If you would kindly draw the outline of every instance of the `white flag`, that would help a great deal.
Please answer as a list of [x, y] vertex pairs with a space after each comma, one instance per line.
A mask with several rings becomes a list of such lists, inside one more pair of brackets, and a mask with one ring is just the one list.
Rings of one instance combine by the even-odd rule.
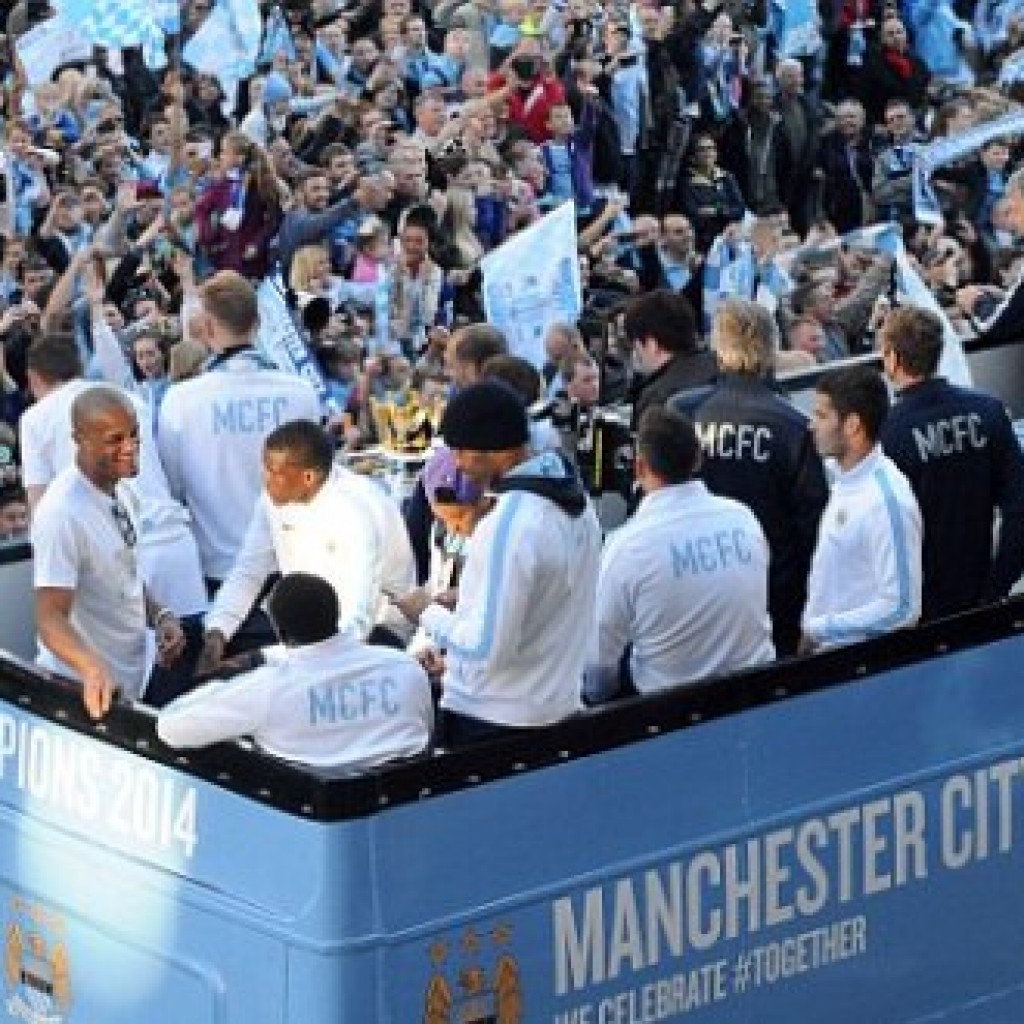
[[555, 322], [576, 323], [582, 308], [582, 293], [577, 246], [575, 206], [570, 200], [528, 228], [514, 235], [481, 261], [484, 303], [487, 320], [506, 335], [511, 353], [526, 359], [540, 370], [545, 362], [544, 337], [548, 327]]

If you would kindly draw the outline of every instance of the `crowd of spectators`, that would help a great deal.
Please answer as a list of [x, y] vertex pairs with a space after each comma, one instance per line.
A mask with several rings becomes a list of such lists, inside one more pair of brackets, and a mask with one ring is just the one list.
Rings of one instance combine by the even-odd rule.
[[[1003, 343], [1016, 340], [1024, 215], [1023, 138], [1004, 133], [940, 165], [931, 176], [940, 213], [923, 221], [913, 186], [915, 162], [930, 144], [1015, 111], [1020, 85], [1006, 72], [1024, 35], [1014, 4], [860, 0], [791, 6], [798, 23], [758, 0], [686, 0], [667, 6], [606, 0], [339, 0], [261, 7], [266, 28], [257, 73], [240, 82], [194, 71], [182, 57], [212, 11], [210, 0], [184, 0], [181, 36], [168, 40], [168, 66], [148, 68], [139, 50], [106, 51], [60, 66], [42, 83], [19, 59], [18, 39], [52, 14], [45, 4], [22, 0], [7, 11], [0, 263], [0, 536], [25, 530], [30, 497], [19, 469], [18, 424], [31, 404], [80, 376], [106, 379], [130, 392], [166, 466], [160, 494], [191, 504], [189, 475], [239, 473], [200, 455], [189, 410], [202, 389], [183, 382], [230, 366], [261, 330], [245, 284], [277, 290], [325, 383], [322, 419], [341, 447], [355, 450], [376, 440], [371, 402], [415, 390], [444, 398], [486, 375], [507, 381], [529, 405], [548, 393], [587, 408], [616, 399], [632, 404], [634, 427], [678, 392], [746, 375], [759, 381], [878, 349], [889, 307], [903, 300], [892, 248], [838, 237], [884, 224], [899, 229], [909, 262], [953, 332]], [[584, 311], [579, 323], [548, 324], [545, 365], [523, 371], [484, 316], [481, 260], [512, 236], [570, 199], [575, 204]], [[788, 523], [802, 522], [794, 580], [774, 565], [771, 592], [778, 651], [789, 654], [800, 643], [800, 607], [826, 489], [804, 428], [792, 469], [814, 498], [777, 521], [758, 508], [759, 494], [733, 494], [756, 511], [775, 559]], [[225, 580], [246, 523], [225, 503], [218, 537], [197, 539], [207, 584]], [[715, 450], [708, 394], [690, 403], [711, 487], [728, 453]], [[731, 366], [727, 335], [749, 329], [772, 342], [752, 365]], [[245, 442], [251, 485], [229, 487], [242, 506], [258, 497], [260, 447], [273, 422]], [[689, 481], [697, 465], [662, 472], [656, 451], [648, 461], [654, 489]], [[771, 327], [733, 306], [729, 298], [758, 302]], [[746, 252], [747, 274], [721, 275]], [[268, 369], [255, 351], [246, 371]], [[191, 508], [193, 528], [204, 528], [202, 511]], [[881, 429], [872, 420], [867, 451]]]
[[336, 411], [358, 426], [361, 398], [443, 373], [448, 330], [482, 318], [480, 260], [505, 239], [568, 198], [577, 204], [586, 306], [601, 309], [656, 286], [687, 294], [702, 332], [709, 328], [705, 263], [743, 244], [754, 250], [755, 279], [726, 285], [772, 302], [796, 366], [870, 349], [875, 302], [891, 290], [890, 257], [868, 249], [828, 250], [795, 261], [784, 279], [774, 271], [783, 253], [876, 223], [897, 221], [923, 278], [958, 325], [986, 307], [984, 288], [1013, 282], [1020, 258], [1008, 180], [1020, 156], [1017, 137], [999, 137], [935, 173], [946, 221], [926, 228], [916, 223], [910, 184], [914, 155], [928, 140], [947, 138], [1010, 109], [1018, 85], [999, 86], [999, 70], [1020, 35], [1018, 20], [1003, 11], [1002, 32], [971, 32], [972, 16], [999, 22], [989, 5], [958, 4], [939, 31], [914, 4], [844, 3], [807, 11], [800, 31], [780, 25], [764, 4], [712, 2], [661, 7], [581, 0], [545, 3], [416, 3], [404, 0], [263, 7], [266, 31], [258, 72], [226, 96], [221, 81], [180, 61], [211, 9], [204, 0], [183, 4], [183, 36], [169, 41], [170, 64], [159, 73], [146, 68], [139, 51], [95, 51], [93, 60], [61, 66], [42, 84], [17, 59], [19, 37], [52, 12], [24, 0], [9, 11], [4, 151], [7, 187], [0, 286], [5, 421], [29, 401], [24, 353], [40, 331], [68, 330], [88, 365], [94, 346], [82, 304], [82, 275], [91, 260], [100, 264], [106, 310], [138, 382], [159, 400], [170, 382], [194, 370], [197, 360], [180, 307], [190, 277], [230, 268], [257, 282], [277, 268], [331, 388]]

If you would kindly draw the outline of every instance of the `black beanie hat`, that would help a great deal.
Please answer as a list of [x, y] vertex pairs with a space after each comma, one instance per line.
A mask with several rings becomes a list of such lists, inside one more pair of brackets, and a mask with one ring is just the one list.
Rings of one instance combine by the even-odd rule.
[[526, 407], [518, 394], [506, 385], [497, 381], [487, 380], [469, 386], [459, 391], [447, 404], [440, 429], [448, 448], [484, 452], [504, 451], [528, 445], [529, 427]]

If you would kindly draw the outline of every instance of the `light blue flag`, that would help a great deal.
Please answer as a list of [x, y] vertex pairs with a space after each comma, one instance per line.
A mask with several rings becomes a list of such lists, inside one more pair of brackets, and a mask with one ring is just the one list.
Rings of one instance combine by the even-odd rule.
[[771, 0], [768, 23], [769, 35], [774, 38], [778, 55], [784, 58], [816, 55], [822, 45], [819, 16], [816, 3], [812, 0]]
[[255, 72], [262, 27], [262, 22], [256, 0], [219, 0], [199, 29], [185, 45], [182, 52], [183, 61], [201, 73], [217, 78], [228, 101], [232, 106], [238, 82]]
[[1003, 42], [1007, 35], [1010, 20], [1016, 17], [1024, 16], [1024, 0], [981, 0], [975, 9], [974, 20], [974, 35], [982, 49], [986, 54]]
[[285, 52], [289, 61], [296, 60], [296, 51], [290, 30], [282, 10], [279, 6], [274, 6], [269, 13], [266, 23], [263, 44], [260, 54], [260, 62], [270, 64], [279, 52]]
[[152, 69], [164, 68], [167, 62], [164, 46], [164, 33], [157, 21], [154, 8], [144, 0], [63, 0], [58, 10], [67, 23], [76, 27], [83, 37], [94, 45], [117, 50], [134, 47], [141, 47], [145, 64]]
[[175, 35], [179, 34], [181, 30], [180, 4], [178, 0], [156, 0], [154, 7], [154, 13], [157, 23], [166, 34]]
[[517, 233], [484, 257], [481, 263], [484, 305], [488, 322], [503, 331], [508, 340], [510, 353], [526, 359], [539, 369], [545, 362], [544, 337], [548, 327], [555, 322], [575, 323], [582, 310], [582, 293], [577, 248], [576, 216], [574, 203], [569, 200], [526, 229]]
[[942, 321], [944, 344], [938, 372], [956, 385], [970, 386], [972, 381], [960, 337], [930, 290], [917, 272], [906, 252], [900, 227], [892, 222], [856, 230], [829, 242], [786, 252], [777, 259], [783, 269], [789, 270], [802, 254], [812, 251], [831, 251], [842, 245], [852, 249], [863, 249], [888, 253], [895, 258], [896, 301], [925, 308], [933, 312]]
[[314, 60], [316, 65], [328, 75], [336, 86], [342, 87], [347, 69], [327, 48], [321, 41], [317, 40], [315, 44]]
[[1001, 86], [1009, 86], [1024, 79], [1024, 48], [1015, 52], [1003, 60], [1000, 68], [998, 81]]
[[741, 239], [731, 244], [724, 235], [719, 235], [712, 244], [705, 258], [703, 268], [703, 327], [706, 334], [710, 331], [718, 307], [724, 298], [737, 297], [750, 300], [754, 298], [755, 278], [755, 265], [752, 247], [747, 240]]
[[964, 33], [969, 42], [973, 37], [971, 25], [957, 17], [949, 0], [917, 0], [908, 7], [910, 25], [917, 53], [933, 75], [953, 84], [968, 86], [974, 83], [974, 75], [957, 40], [958, 31]]
[[280, 280], [268, 277], [259, 284], [256, 291], [259, 315], [259, 329], [256, 341], [256, 348], [261, 354], [281, 370], [306, 378], [314, 386], [326, 413], [328, 398], [328, 390], [318, 364], [298, 329], [286, 302], [284, 289]]

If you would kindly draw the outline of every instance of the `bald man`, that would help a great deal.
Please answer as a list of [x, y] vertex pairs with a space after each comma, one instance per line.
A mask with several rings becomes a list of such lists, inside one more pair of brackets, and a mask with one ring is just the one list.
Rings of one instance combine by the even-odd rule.
[[181, 655], [186, 642], [178, 619], [147, 596], [139, 570], [136, 548], [138, 539], [137, 510], [119, 483], [138, 473], [139, 428], [134, 409], [123, 393], [105, 385], [81, 391], [72, 404], [71, 413], [76, 452], [75, 463], [56, 476], [38, 504], [31, 529], [34, 557], [34, 579], [40, 666], [82, 680], [85, 706], [94, 719], [104, 716], [116, 691], [129, 700], [141, 696], [148, 677], [146, 624], [155, 627], [160, 664], [169, 665]]

